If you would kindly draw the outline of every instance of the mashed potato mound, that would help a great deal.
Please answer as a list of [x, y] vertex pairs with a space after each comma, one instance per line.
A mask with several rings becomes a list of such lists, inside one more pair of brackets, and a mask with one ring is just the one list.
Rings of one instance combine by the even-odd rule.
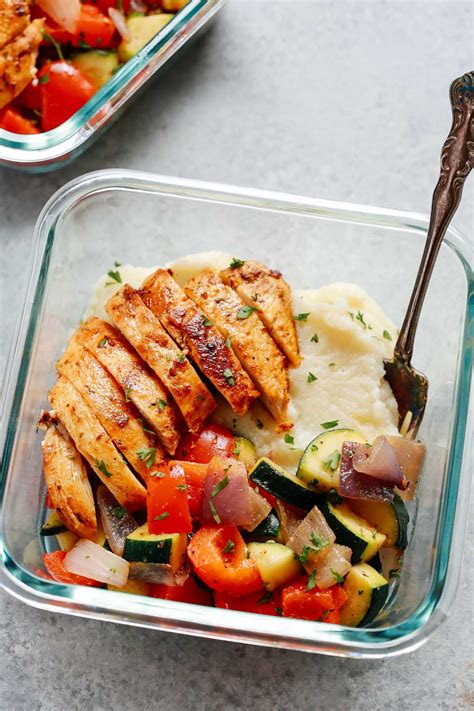
[[[357, 285], [345, 283], [334, 283], [315, 290], [296, 290], [293, 285], [293, 310], [295, 315], [302, 314], [302, 318], [296, 321], [302, 360], [301, 366], [289, 370], [291, 400], [288, 415], [294, 425], [289, 437], [275, 431], [275, 423], [259, 401], [246, 416], [239, 419], [222, 400], [213, 418], [254, 442], [259, 455], [271, 454], [274, 461], [290, 469], [296, 468], [302, 452], [309, 442], [323, 430], [321, 424], [336, 420], [340, 426], [359, 430], [370, 443], [379, 434], [397, 434], [398, 411], [394, 396], [384, 377], [383, 360], [391, 357], [397, 333], [394, 325], [375, 302]], [[170, 265], [180, 285], [206, 267], [221, 269], [228, 265], [231, 258], [219, 251], [185, 257]], [[85, 316], [95, 315], [107, 319], [103, 304], [122, 286], [103, 276], [98, 282]], [[153, 269], [122, 266], [119, 271], [123, 282], [138, 287]]]

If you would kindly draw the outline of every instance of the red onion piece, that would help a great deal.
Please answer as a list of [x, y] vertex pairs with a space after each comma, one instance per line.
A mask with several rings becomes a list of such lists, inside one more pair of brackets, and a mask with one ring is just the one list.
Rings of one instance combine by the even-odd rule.
[[296, 529], [286, 544], [301, 557], [299, 558], [309, 573], [315, 569], [328, 553], [334, 543], [336, 538], [332, 530], [327, 523], [323, 515], [317, 506], [315, 505]]
[[129, 515], [125, 508], [121, 506], [105, 486], [99, 486], [97, 492], [97, 501], [102, 525], [108, 542], [113, 552], [118, 556], [122, 556], [126, 537], [138, 527], [137, 523], [133, 517]]
[[389, 443], [385, 436], [381, 436], [376, 438], [371, 448], [367, 445], [360, 444], [354, 449], [353, 460], [353, 468], [359, 473], [365, 474], [401, 489], [405, 489], [408, 484], [404, 477], [394, 449]]
[[123, 39], [123, 40], [128, 41], [130, 38], [130, 31], [126, 22], [125, 15], [120, 10], [110, 7], [112, 8], [108, 8], [108, 14], [110, 18], [115, 25], [116, 29]]
[[346, 575], [352, 567], [350, 561], [352, 553], [351, 549], [345, 546], [334, 544], [323, 559], [318, 565], [315, 574], [315, 581], [318, 588], [322, 590], [329, 588], [341, 581], [340, 579]]
[[80, 15], [81, 7], [80, 0], [36, 0], [38, 5], [42, 8], [42, 10], [64, 29], [73, 34], [76, 32], [77, 24]]
[[305, 517], [306, 516], [306, 512], [283, 502], [277, 498], [275, 504], [275, 509], [280, 522], [280, 530], [283, 542], [283, 543], [287, 543]]
[[339, 475], [338, 493], [344, 498], [360, 499], [391, 502], [394, 496], [393, 485], [378, 480], [374, 477], [363, 474], [356, 471], [353, 466], [353, 454], [360, 445], [354, 442], [347, 441], [343, 443]]
[[90, 578], [97, 581], [117, 587], [122, 587], [126, 584], [129, 573], [129, 563], [123, 559], [99, 545], [86, 539], [80, 539], [66, 555], [64, 559], [64, 566], [69, 572]]
[[201, 523], [206, 524], [232, 525], [246, 527], [251, 531], [266, 517], [271, 510], [271, 506], [250, 487], [245, 466], [242, 462], [229, 458], [214, 457], [209, 464], [204, 482], [201, 510]]
[[394, 450], [398, 461], [403, 472], [404, 477], [408, 482], [409, 486], [405, 491], [401, 492], [401, 496], [406, 500], [412, 500], [415, 494], [419, 477], [421, 473], [426, 453], [426, 447], [423, 443], [410, 440], [400, 436], [387, 436], [387, 440]]

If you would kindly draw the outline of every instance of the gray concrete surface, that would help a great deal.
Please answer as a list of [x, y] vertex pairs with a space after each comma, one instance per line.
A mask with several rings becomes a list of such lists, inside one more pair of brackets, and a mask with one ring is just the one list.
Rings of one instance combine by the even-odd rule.
[[[402, 1], [319, 2], [315, 0], [231, 0], [213, 30], [142, 96], [107, 135], [71, 167], [41, 177], [0, 171], [0, 242], [1, 334], [0, 374], [19, 314], [26, 275], [26, 264], [34, 223], [43, 204], [56, 189], [75, 176], [103, 167], [125, 167], [344, 200], [427, 211], [437, 174], [439, 150], [451, 122], [446, 89], [452, 79], [473, 66], [473, 6], [470, 2]], [[201, 640], [60, 616], [29, 608], [0, 592], [0, 711], [87, 709], [122, 711], [148, 709], [373, 709], [462, 710], [474, 708], [472, 645], [472, 529], [470, 525], [460, 588], [452, 615], [423, 648], [407, 656], [379, 661], [346, 660]], [[454, 224], [466, 233], [473, 234], [473, 181]]]

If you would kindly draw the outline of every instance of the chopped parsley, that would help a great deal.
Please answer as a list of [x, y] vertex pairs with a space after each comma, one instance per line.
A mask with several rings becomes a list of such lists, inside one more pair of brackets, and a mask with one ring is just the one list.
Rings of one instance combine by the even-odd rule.
[[122, 265], [119, 261], [115, 260], [114, 263], [114, 265], [116, 268], [122, 266]]
[[109, 341], [107, 338], [102, 338], [98, 345], [99, 348], [102, 348], [108, 345]]
[[162, 410], [168, 405], [167, 401], [162, 399], [159, 399], [157, 404], [159, 409]]
[[128, 402], [130, 401], [130, 397], [129, 397], [131, 390], [131, 388], [129, 387], [124, 387], [125, 401]]
[[119, 271], [117, 270], [108, 270], [107, 274], [112, 280], [118, 283], [122, 283], [122, 279]]
[[164, 478], [165, 474], [164, 472], [158, 471], [153, 471], [155, 472], [150, 472], [150, 475], [148, 475], [152, 478]]
[[311, 591], [316, 585], [315, 576], [317, 571], [313, 570], [310, 575], [307, 582], [306, 589], [307, 591]]
[[339, 465], [341, 458], [341, 454], [336, 448], [328, 457], [327, 459], [322, 462], [323, 466], [332, 470], [332, 471], [336, 471]]
[[231, 338], [229, 335], [226, 339], [225, 344], [226, 348], [230, 349], [231, 347]]
[[180, 484], [178, 485], [177, 485], [176, 489], [180, 491], [186, 491], [186, 485], [184, 484]]
[[214, 486], [211, 492], [211, 498], [213, 498], [219, 494], [229, 483], [229, 480], [228, 476], [226, 476]]
[[214, 504], [212, 500], [209, 503], [209, 507], [212, 515], [216, 523], [219, 524], [221, 523], [221, 519]]
[[213, 325], [211, 321], [203, 314], [202, 316], [202, 320], [203, 324], [205, 327], [209, 327]]
[[317, 343], [319, 342], [319, 338], [317, 333], [314, 333], [310, 340], [312, 342]]
[[234, 269], [243, 266], [245, 263], [245, 261], [237, 258], [233, 257], [230, 264], [230, 268]]
[[142, 448], [137, 451], [137, 455], [139, 459], [145, 462], [147, 469], [150, 469], [155, 462], [156, 452], [156, 448]]
[[340, 584], [344, 583], [344, 577], [342, 576], [336, 571], [332, 569], [331, 568], [331, 573], [336, 583]]
[[205, 397], [200, 393], [197, 394], [197, 399], [202, 402], [205, 401]]
[[252, 306], [244, 306], [239, 309], [236, 314], [237, 318], [243, 320], [248, 318], [252, 312], [259, 310], [256, 307]]
[[117, 518], [121, 519], [127, 514], [126, 509], [122, 506], [118, 506], [111, 509], [111, 513]]
[[282, 616], [283, 614], [283, 609], [280, 607], [277, 606], [274, 608], [276, 613], [278, 616]]
[[112, 473], [108, 470], [106, 465], [104, 461], [102, 460], [95, 459], [95, 463], [98, 469], [108, 478], [112, 476]]
[[359, 310], [356, 315], [352, 312], [348, 312], [348, 313], [352, 320], [356, 320], [357, 321], [362, 325], [364, 329], [368, 329], [370, 330], [373, 328], [368, 324], [366, 323], [363, 312]]
[[320, 426], [324, 429], [331, 429], [337, 427], [339, 423], [339, 420], [332, 420], [334, 421], [323, 422], [325, 423], [320, 423]]
[[223, 375], [227, 382], [230, 386], [233, 386], [235, 382], [234, 377], [233, 371], [229, 368], [227, 368], [223, 371]]
[[335, 366], [335, 363], [334, 362], [330, 362], [328, 365], [329, 369], [330, 368]]
[[307, 378], [307, 382], [309, 383], [313, 382], [317, 380], [317, 376], [316, 376], [311, 372], [309, 372]]
[[61, 44], [56, 40], [48, 33], [47, 32], [43, 32], [43, 36], [45, 40], [51, 43], [54, 47], [58, 55], [59, 60], [64, 61], [64, 56], [62, 51]]
[[329, 545], [329, 541], [318, 534], [314, 531], [311, 531], [310, 537], [311, 545], [305, 545], [302, 550], [298, 557], [301, 562], [306, 564], [309, 563], [309, 555], [312, 553], [316, 553], [322, 550]]
[[383, 333], [383, 338], [387, 340], [392, 341], [392, 338], [390, 332], [386, 330], [384, 330]]
[[180, 363], [184, 363], [186, 359], [185, 355], [182, 353], [178, 356], [177, 361]]
[[256, 601], [256, 604], [268, 604], [272, 599], [273, 595], [272, 591], [267, 590], [262, 596], [261, 598]]
[[287, 432], [284, 436], [284, 439], [285, 443], [290, 444], [294, 444], [294, 437], [288, 433]]
[[258, 429], [263, 429], [264, 427], [264, 425], [262, 421], [258, 418], [256, 420], [256, 425]]
[[165, 511], [163, 513], [157, 516], [153, 517], [153, 520], [158, 521], [163, 520], [169, 517], [170, 516], [169, 512]]
[[[237, 439], [234, 444], [233, 453], [234, 455], [238, 457], [239, 456], [241, 452], [240, 447], [240, 441]], [[234, 425], [233, 426], [234, 428]]]
[[45, 74], [41, 76], [40, 76], [38, 81], [39, 81], [40, 84], [44, 84], [49, 82], [49, 74]]
[[307, 313], [301, 313], [293, 316], [293, 319], [296, 321], [307, 321], [307, 319], [310, 314], [309, 312]]
[[229, 539], [226, 543], [222, 550], [224, 554], [225, 553], [230, 553], [234, 551], [235, 545], [233, 541]]

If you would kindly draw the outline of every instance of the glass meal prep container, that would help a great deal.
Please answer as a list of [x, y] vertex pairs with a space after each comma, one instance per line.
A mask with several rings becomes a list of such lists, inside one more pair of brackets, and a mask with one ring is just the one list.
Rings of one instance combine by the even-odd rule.
[[115, 74], [82, 108], [61, 125], [49, 132], [35, 135], [24, 135], [16, 134], [0, 129], [0, 166], [12, 167], [30, 172], [43, 172], [63, 166], [76, 158], [99, 136], [102, 131], [118, 118], [125, 106], [162, 66], [209, 22], [223, 5], [226, 0], [189, 0], [188, 4], [176, 14], [152, 40], [118, 70]]
[[36, 607], [81, 616], [194, 635], [343, 656], [382, 657], [416, 649], [444, 619], [452, 604], [459, 580], [470, 483], [467, 428], [472, 353], [467, 331], [473, 327], [472, 284], [467, 241], [451, 227], [442, 246], [421, 318], [413, 363], [430, 377], [430, 397], [419, 436], [427, 445], [427, 459], [418, 492], [416, 529], [405, 555], [397, 595], [372, 627], [362, 629], [205, 607], [94, 588], [70, 586], [48, 581], [31, 572], [44, 549], [38, 531], [44, 519], [45, 487], [42, 472], [41, 437], [35, 430], [39, 411], [47, 406], [47, 393], [55, 379], [55, 362], [79, 322], [97, 279], [118, 260], [123, 264], [157, 266], [184, 255], [218, 248], [238, 257], [258, 259], [282, 271], [293, 288], [315, 288], [332, 281], [351, 281], [363, 286], [397, 324], [401, 323], [425, 240], [428, 218], [417, 214], [151, 175], [132, 171], [115, 170], [92, 173], [67, 184], [48, 202], [37, 223], [32, 250], [29, 285], [23, 315], [9, 360], [3, 407], [4, 433], [0, 581], [9, 593]]

